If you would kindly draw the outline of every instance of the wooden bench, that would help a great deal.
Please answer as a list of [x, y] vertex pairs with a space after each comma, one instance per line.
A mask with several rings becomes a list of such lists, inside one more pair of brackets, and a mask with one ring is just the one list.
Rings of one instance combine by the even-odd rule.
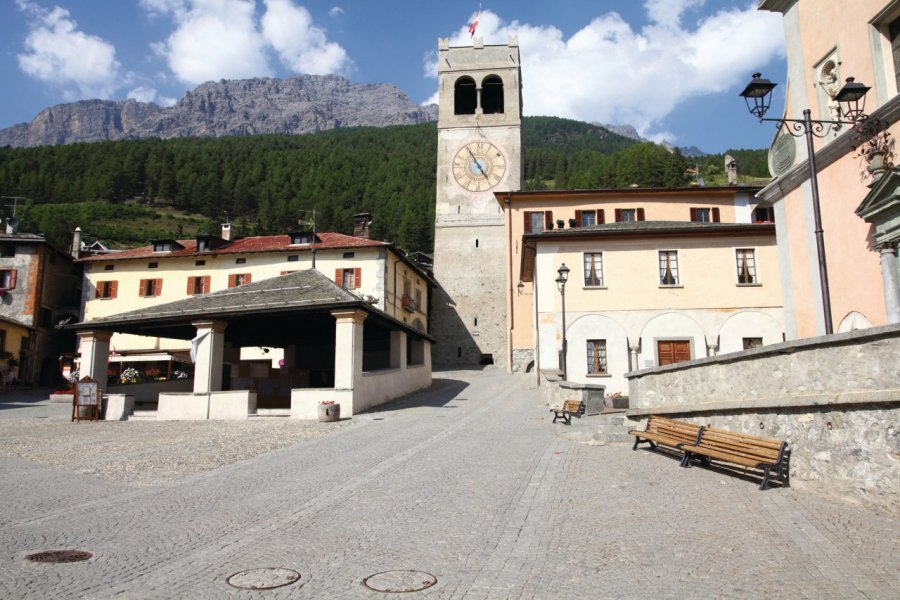
[[575, 400], [566, 400], [561, 407], [554, 407], [549, 410], [555, 414], [553, 423], [557, 422], [560, 418], [564, 419], [565, 424], [570, 425], [572, 416], [580, 416], [581, 414], [582, 402]]
[[636, 437], [633, 448], [635, 451], [640, 443], [647, 443], [655, 450], [658, 444], [680, 450], [682, 446], [697, 444], [700, 439], [703, 427], [698, 425], [658, 416], [650, 415], [645, 431], [633, 430], [627, 432]]
[[773, 471], [777, 480], [781, 481], [783, 487], [789, 487], [789, 467], [790, 449], [786, 441], [760, 437], [713, 428], [703, 428], [700, 438], [695, 444], [682, 445], [681, 449], [685, 454], [681, 465], [688, 468], [692, 459], [699, 456], [707, 466], [712, 459], [763, 471], [763, 478], [758, 489], [765, 490]]

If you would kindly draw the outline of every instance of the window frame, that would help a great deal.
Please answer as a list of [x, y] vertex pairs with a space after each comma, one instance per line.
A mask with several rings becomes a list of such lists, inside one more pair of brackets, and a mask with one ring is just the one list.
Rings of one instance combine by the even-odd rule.
[[95, 299], [107, 300], [114, 299], [117, 297], [118, 280], [102, 280], [95, 283]]
[[[756, 263], [755, 248], [735, 248], [736, 285], [743, 287], [747, 287], [760, 286], [759, 277]], [[749, 256], [750, 260], [747, 266], [747, 272], [753, 280], [749, 281], [742, 281], [742, 272], [741, 253], [744, 253], [743, 258], [745, 262]]]
[[158, 297], [161, 295], [162, 283], [163, 279], [159, 278], [140, 279], [139, 294], [140, 296], [145, 298]]
[[[583, 280], [583, 287], [589, 289], [606, 289], [607, 285], [604, 276], [603, 251], [594, 251], [590, 252], [583, 252], [582, 260]], [[595, 275], [599, 283], [589, 283], [588, 256], [592, 257], [591, 265], [594, 269]], [[595, 261], [593, 257], [599, 257], [599, 261]]]
[[[603, 338], [596, 339], [586, 339], [586, 352], [587, 364], [586, 377], [594, 377], [609, 376], [609, 360], [607, 339]], [[593, 372], [592, 368], [599, 369]]]
[[[658, 250], [657, 267], [657, 280], [659, 287], [672, 288], [683, 287], [683, 282], [681, 276], [679, 265], [679, 251], [671, 249], [662, 249]], [[674, 278], [674, 283], [664, 283], [665, 274], [662, 269], [663, 265], [663, 254], [666, 255], [667, 262], [666, 264], [668, 273]], [[674, 256], [674, 263], [669, 258], [670, 254]]]
[[16, 288], [17, 280], [17, 269], [12, 268], [8, 269], [0, 269], [0, 288], [7, 290], [11, 290]]

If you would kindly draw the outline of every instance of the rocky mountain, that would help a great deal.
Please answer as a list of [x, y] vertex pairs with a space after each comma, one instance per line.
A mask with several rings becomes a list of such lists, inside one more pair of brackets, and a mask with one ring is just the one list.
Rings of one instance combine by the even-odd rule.
[[[651, 141], [641, 136], [633, 126], [629, 125], [615, 125], [594, 123], [609, 130], [619, 135], [641, 142], [646, 142]], [[690, 158], [698, 158], [708, 155], [694, 145], [689, 147], [678, 147], [683, 155]], [[666, 148], [671, 152], [677, 147], [666, 141], [664, 141], [659, 144]]]
[[284, 79], [264, 78], [207, 82], [186, 93], [178, 103], [169, 108], [131, 100], [123, 101], [87, 100], [53, 106], [42, 111], [30, 122], [0, 130], [0, 146], [25, 147], [121, 139], [240, 136], [259, 134], [302, 134], [344, 127], [412, 124], [437, 120], [437, 105], [421, 106], [411, 101], [403, 91], [391, 84], [354, 84], [339, 76], [306, 75]]

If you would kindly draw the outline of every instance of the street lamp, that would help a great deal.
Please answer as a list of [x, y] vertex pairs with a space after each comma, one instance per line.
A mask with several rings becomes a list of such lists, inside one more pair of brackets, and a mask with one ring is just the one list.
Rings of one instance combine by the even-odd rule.
[[833, 333], [833, 328], [829, 288], [818, 190], [817, 173], [813, 136], [823, 138], [833, 130], [840, 129], [841, 124], [854, 125], [858, 122], [867, 118], [863, 111], [866, 94], [870, 88], [860, 83], [856, 83], [853, 77], [847, 78], [846, 83], [834, 98], [841, 107], [841, 114], [848, 120], [811, 120], [811, 110], [803, 109], [803, 119], [782, 118], [778, 119], [764, 118], [771, 104], [771, 94], [776, 84], [761, 77], [760, 73], [754, 73], [753, 78], [740, 95], [745, 99], [749, 112], [761, 121], [777, 122], [779, 131], [782, 128], [794, 137], [806, 136], [810, 183], [812, 195], [817, 252], [824, 316], [825, 332], [827, 336]]
[[563, 380], [567, 380], [567, 364], [566, 366], [567, 352], [566, 323], [565, 302], [565, 287], [570, 270], [563, 262], [558, 270], [558, 278], [555, 280], [561, 295], [562, 305], [562, 359], [561, 359], [563, 375]]

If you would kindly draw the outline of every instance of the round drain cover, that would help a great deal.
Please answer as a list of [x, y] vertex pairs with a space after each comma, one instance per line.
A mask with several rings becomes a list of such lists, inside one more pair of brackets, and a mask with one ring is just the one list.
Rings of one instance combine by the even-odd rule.
[[363, 580], [363, 585], [374, 591], [392, 593], [400, 593], [421, 591], [435, 585], [437, 581], [435, 576], [425, 572], [413, 570], [395, 570], [382, 572], [371, 575]]
[[232, 586], [240, 589], [257, 590], [273, 589], [293, 584], [301, 578], [301, 574], [291, 569], [283, 568], [258, 568], [248, 570], [233, 574], [227, 579], [227, 583]]
[[92, 553], [81, 550], [51, 550], [28, 555], [26, 558], [31, 561], [45, 563], [69, 563], [87, 560], [92, 557]]

